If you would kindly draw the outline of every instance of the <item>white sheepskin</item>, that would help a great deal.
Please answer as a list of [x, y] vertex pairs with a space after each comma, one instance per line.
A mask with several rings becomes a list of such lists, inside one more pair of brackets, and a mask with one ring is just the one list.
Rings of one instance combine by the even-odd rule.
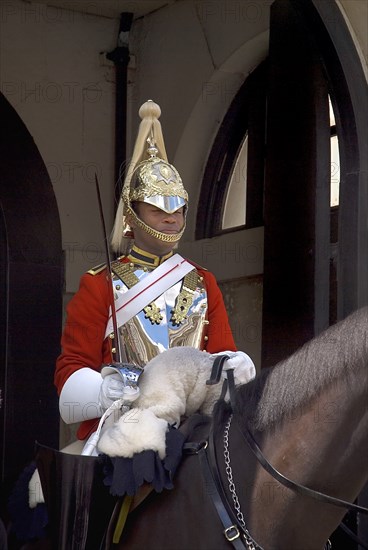
[[[139, 380], [140, 396], [132, 405], [132, 409], [120, 418], [113, 428], [106, 429], [98, 444], [98, 450], [110, 456], [119, 456], [130, 457], [134, 454], [148, 449], [157, 450], [162, 459], [165, 455], [165, 435], [169, 424], [179, 426], [181, 417], [193, 415], [196, 411], [206, 414], [211, 414], [214, 405], [220, 395], [222, 387], [222, 381], [214, 385], [206, 385], [206, 381], [210, 378], [214, 357], [207, 353], [190, 347], [178, 347], [169, 349], [151, 360], [146, 366], [144, 371]], [[243, 382], [242, 369], [235, 369], [234, 374], [236, 383]]]
[[166, 420], [159, 418], [149, 409], [141, 409], [134, 407], [133, 409], [124, 414], [114, 426], [105, 432], [103, 434], [98, 444], [98, 449], [102, 452], [112, 457], [121, 456], [132, 458], [133, 454], [148, 450], [157, 451], [161, 459], [165, 458], [165, 441], [168, 424]]

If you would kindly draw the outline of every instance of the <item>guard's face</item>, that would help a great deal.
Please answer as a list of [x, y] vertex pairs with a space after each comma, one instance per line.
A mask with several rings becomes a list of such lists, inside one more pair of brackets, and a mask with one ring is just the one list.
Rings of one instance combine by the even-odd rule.
[[[168, 213], [150, 204], [142, 202], [135, 202], [134, 207], [135, 211], [138, 216], [145, 224], [159, 232], [167, 234], [176, 234], [180, 232], [184, 225], [184, 207], [180, 208], [173, 213]], [[136, 245], [144, 250], [153, 254], [162, 255], [169, 253], [177, 243], [169, 243], [163, 242], [148, 234], [142, 229], [136, 226], [133, 219], [130, 224], [134, 231], [134, 240]]]

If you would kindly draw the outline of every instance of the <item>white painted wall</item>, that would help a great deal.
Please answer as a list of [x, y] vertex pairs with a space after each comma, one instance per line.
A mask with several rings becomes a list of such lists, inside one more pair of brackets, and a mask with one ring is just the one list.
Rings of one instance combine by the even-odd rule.
[[107, 221], [111, 226], [113, 215], [112, 189], [114, 174], [114, 74], [112, 69], [101, 65], [99, 52], [112, 50], [115, 46], [118, 24], [115, 20], [83, 14], [39, 4], [31, 4], [17, 0], [1, 2], [0, 23], [0, 81], [1, 91], [15, 109], [29, 130], [44, 160], [53, 184], [61, 218], [63, 247], [66, 255], [66, 290], [73, 293], [77, 288], [81, 273], [92, 265], [101, 262], [102, 241], [94, 179], [95, 170], [99, 173]]
[[[95, 4], [101, 3], [101, 14], [89, 15], [71, 10], [82, 5], [74, 2], [62, 3], [60, 8], [18, 0], [4, 0], [0, 5], [0, 90], [16, 110], [32, 134], [48, 169], [54, 188], [60, 212], [63, 244], [66, 254], [66, 286], [68, 293], [76, 290], [80, 273], [102, 259], [102, 241], [93, 182], [95, 169], [100, 177], [107, 225], [111, 227], [113, 219], [114, 147], [114, 69], [112, 64], [103, 65], [99, 53], [114, 50], [119, 20], [103, 16], [103, 0], [95, 0]], [[196, 208], [205, 161], [220, 123], [233, 97], [245, 78], [267, 54], [269, 6], [272, 0], [214, 2], [176, 2], [133, 22], [130, 43], [132, 55], [128, 109], [131, 149], [138, 122], [137, 112], [141, 103], [151, 97], [162, 106], [162, 121], [169, 158], [178, 168], [187, 186], [191, 199], [187, 231], [183, 242], [194, 242]], [[339, 5], [350, 24], [362, 57], [367, 61], [367, 0], [340, 0]]]
[[[1, 91], [16, 110], [33, 137], [44, 160], [54, 187], [60, 214], [66, 263], [66, 291], [73, 292], [77, 289], [80, 273], [103, 260], [103, 249], [94, 188], [94, 171], [99, 172], [107, 225], [111, 228], [113, 219], [114, 147], [114, 71], [112, 64], [103, 65], [99, 53], [113, 50], [116, 44], [118, 20], [20, 0], [8, 0], [0, 5], [0, 79]], [[140, 104], [150, 97], [159, 102], [163, 110], [162, 121], [170, 160], [180, 169], [191, 197], [187, 239], [192, 239], [201, 173], [215, 132], [232, 98], [248, 73], [265, 57], [267, 49], [267, 14], [269, 2], [234, 3], [234, 8], [219, 2], [178, 2], [137, 21], [133, 26], [131, 37], [132, 62], [130, 72], [130, 100], [128, 106], [131, 134], [134, 138], [139, 120], [137, 114]], [[65, 3], [66, 9], [74, 3]]]
[[363, 68], [367, 77], [368, 73], [367, 69], [368, 63], [368, 2], [365, 0], [338, 0], [337, 2], [344, 17], [353, 38], [357, 50], [360, 56]]
[[[208, 155], [220, 124], [232, 100], [248, 74], [268, 55], [268, 25], [270, 1], [214, 2], [177, 2], [135, 23], [132, 34], [131, 50], [134, 55], [137, 69], [131, 73], [132, 86], [130, 108], [133, 118], [142, 102], [150, 98], [159, 103], [162, 109], [161, 119], [169, 159], [179, 170], [189, 194], [190, 204], [187, 229], [183, 241], [194, 241], [196, 206], [199, 198], [200, 186]], [[134, 135], [136, 119], [132, 118], [131, 134]]]

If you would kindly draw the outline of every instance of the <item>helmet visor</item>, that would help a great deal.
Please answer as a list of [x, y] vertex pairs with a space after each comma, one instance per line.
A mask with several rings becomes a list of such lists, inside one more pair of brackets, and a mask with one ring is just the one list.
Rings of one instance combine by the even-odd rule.
[[179, 209], [187, 205], [185, 199], [179, 196], [172, 196], [154, 195], [149, 197], [145, 197], [142, 202], [144, 202], [153, 205], [169, 214], [171, 214], [175, 212]]

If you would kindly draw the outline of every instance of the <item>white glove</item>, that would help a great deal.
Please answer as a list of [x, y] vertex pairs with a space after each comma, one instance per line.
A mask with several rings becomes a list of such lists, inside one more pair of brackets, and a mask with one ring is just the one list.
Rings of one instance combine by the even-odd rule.
[[39, 474], [38, 469], [35, 469], [29, 481], [28, 486], [28, 500], [29, 508], [34, 509], [39, 504], [45, 502], [40, 478]]
[[241, 351], [224, 351], [210, 355], [214, 358], [219, 355], [228, 355], [229, 359], [224, 363], [223, 371], [226, 378], [226, 371], [233, 368], [234, 374], [235, 384], [245, 384], [255, 378], [256, 374], [256, 369], [254, 364], [251, 358], [245, 353]]
[[107, 410], [116, 399], [124, 398], [125, 401], [130, 403], [136, 400], [139, 396], [139, 387], [134, 388], [130, 385], [126, 385], [120, 374], [116, 373], [112, 373], [105, 376], [101, 385], [99, 397], [99, 402], [103, 410]]

